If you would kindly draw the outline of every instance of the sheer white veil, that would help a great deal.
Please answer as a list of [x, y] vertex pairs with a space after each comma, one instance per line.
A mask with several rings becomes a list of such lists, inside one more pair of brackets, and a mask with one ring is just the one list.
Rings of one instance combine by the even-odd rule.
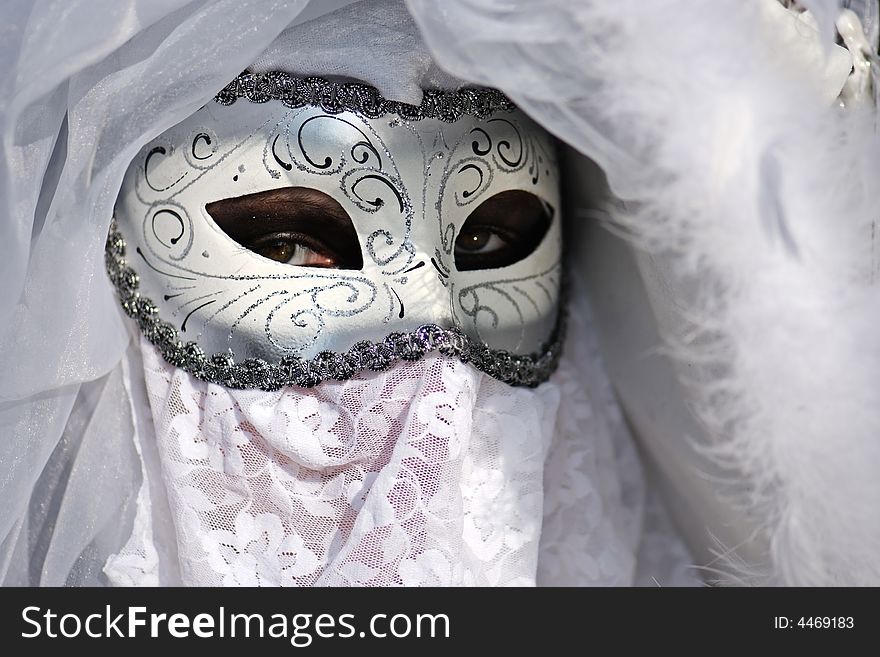
[[[573, 270], [576, 302], [594, 323], [615, 391], [702, 563], [716, 538], [728, 582], [733, 564], [743, 581], [788, 584], [877, 584], [880, 502], [877, 377], [880, 367], [874, 219], [877, 144], [873, 107], [839, 112], [826, 92], [841, 68], [831, 53], [836, 0], [804, 1], [818, 22], [818, 54], [811, 58], [780, 39], [780, 21], [767, 16], [773, 0], [645, 3], [638, 0], [407, 1], [406, 6], [427, 49], [418, 66], [394, 67], [394, 56], [413, 58], [412, 43], [387, 58], [359, 57], [364, 68], [338, 72], [376, 84], [384, 94], [411, 102], [423, 85], [482, 84], [499, 88], [572, 149], [569, 187], [580, 191], [606, 178], [616, 202], [572, 199], [573, 208], [599, 208], [583, 218]], [[103, 272], [103, 246], [123, 172], [139, 147], [196, 110], [248, 65], [277, 67], [271, 45], [286, 27], [347, 3], [270, 0], [121, 0], [88, 2], [10, 0], [5, 9], [0, 106], [3, 156], [0, 160], [0, 273], [0, 499], [0, 581], [11, 584], [105, 584], [104, 562], [130, 538], [143, 474], [138, 438], [152, 431], [135, 403], [139, 381], [126, 350], [136, 349]], [[306, 73], [324, 73], [351, 44], [351, 57], [378, 47], [357, 31], [337, 32], [334, 46], [322, 54], [319, 34], [294, 53]], [[603, 217], [628, 236], [625, 243], [605, 229]], [[602, 175], [574, 150], [599, 163]]]

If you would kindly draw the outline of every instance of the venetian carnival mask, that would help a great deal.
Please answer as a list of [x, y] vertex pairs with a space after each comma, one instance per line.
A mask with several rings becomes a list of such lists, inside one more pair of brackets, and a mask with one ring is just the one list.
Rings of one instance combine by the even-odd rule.
[[559, 357], [560, 326], [561, 228], [558, 167], [552, 139], [496, 90], [476, 89], [451, 93], [427, 92], [421, 107], [386, 101], [371, 87], [275, 74], [243, 74], [204, 107], [145, 146], [129, 167], [121, 189], [107, 251], [108, 270], [125, 309], [170, 362], [203, 379], [232, 387], [273, 389], [286, 385], [313, 385], [325, 379], [345, 379], [364, 369], [382, 369], [399, 359], [414, 359], [433, 349], [456, 356], [509, 383], [535, 385], [548, 377]]

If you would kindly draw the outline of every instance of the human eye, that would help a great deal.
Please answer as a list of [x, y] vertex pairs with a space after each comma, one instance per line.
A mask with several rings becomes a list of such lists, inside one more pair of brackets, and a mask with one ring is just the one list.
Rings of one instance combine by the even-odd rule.
[[460, 232], [456, 244], [457, 253], [468, 254], [482, 254], [493, 253], [501, 249], [507, 248], [515, 238], [509, 231], [500, 231], [494, 226], [472, 226]]
[[278, 262], [299, 266], [338, 268], [342, 258], [330, 248], [325, 245], [316, 246], [312, 237], [284, 231], [266, 234], [242, 245], [262, 256]]
[[205, 206], [208, 213], [221, 230], [242, 246], [265, 258], [278, 262], [295, 266], [346, 269], [362, 269], [363, 262], [359, 240], [351, 219], [341, 206], [331, 197], [315, 189], [300, 187], [290, 187], [212, 202]]
[[527, 257], [538, 247], [549, 228], [553, 218], [553, 208], [532, 193], [518, 190], [510, 190], [493, 195], [474, 210], [460, 229], [455, 242], [455, 263], [458, 270], [463, 271], [497, 268], [509, 266]]

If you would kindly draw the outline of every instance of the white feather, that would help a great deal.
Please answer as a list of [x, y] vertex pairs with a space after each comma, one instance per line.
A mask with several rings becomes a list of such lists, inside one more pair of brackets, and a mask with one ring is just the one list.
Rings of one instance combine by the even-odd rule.
[[[736, 475], [728, 482], [770, 548], [766, 563], [727, 564], [728, 581], [796, 585], [880, 585], [880, 375], [880, 235], [874, 235], [878, 209], [878, 145], [874, 112], [845, 112], [828, 102], [826, 60], [811, 58], [781, 38], [779, 24], [767, 18], [766, 3], [758, 0], [569, 2], [553, 1], [498, 5], [475, 3], [443, 9], [466, 48], [443, 47], [440, 38], [455, 38], [442, 31], [423, 0], [409, 0], [419, 24], [440, 63], [458, 76], [500, 86], [537, 119], [602, 165], [621, 204], [615, 214], [642, 246], [670, 261], [686, 320], [675, 334], [665, 336], [682, 359], [695, 364], [689, 390], [709, 437], [705, 450]], [[529, 46], [523, 46], [514, 21], [507, 37], [489, 22], [502, 23], [503, 12], [527, 9], [536, 16]], [[826, 36], [838, 9], [834, 1], [809, 2]]]

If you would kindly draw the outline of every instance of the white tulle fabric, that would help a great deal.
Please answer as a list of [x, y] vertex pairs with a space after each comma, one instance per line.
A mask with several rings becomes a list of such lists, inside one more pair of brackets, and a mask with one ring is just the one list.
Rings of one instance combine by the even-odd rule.
[[[300, 452], [310, 443], [324, 463], [348, 463], [341, 453], [321, 451], [336, 442], [351, 449], [351, 468], [326, 482], [363, 488], [363, 502], [350, 487], [316, 515], [322, 522], [292, 531], [297, 502], [254, 493], [253, 505], [223, 495], [213, 501], [237, 512], [239, 526], [268, 526], [266, 536], [289, 550], [295, 533], [322, 564], [321, 581], [366, 578], [353, 564], [376, 565], [356, 550], [353, 531], [368, 522], [398, 522], [399, 562], [410, 558], [410, 576], [437, 567], [457, 549], [475, 581], [632, 582], [632, 560], [641, 529], [638, 492], [615, 501], [611, 483], [622, 476], [602, 453], [601, 415], [584, 402], [573, 411], [562, 373], [545, 390], [512, 392], [489, 402], [496, 383], [439, 362], [435, 385], [449, 386], [449, 399], [461, 397], [472, 412], [455, 411], [454, 440], [435, 453], [416, 440], [417, 408], [398, 400], [401, 434], [385, 438], [386, 453], [364, 427], [350, 435], [329, 430], [292, 448], [253, 403], [217, 419], [216, 428], [196, 421], [197, 395], [159, 403], [172, 384], [143, 369], [141, 350], [133, 345], [103, 269], [103, 244], [124, 169], [141, 146], [197, 109], [234, 76], [259, 58], [267, 66], [280, 50], [266, 48], [293, 22], [322, 14], [346, 2], [294, 0], [103, 0], [87, 2], [12, 0], [4, 7], [5, 37], [0, 44], [0, 202], [3, 208], [0, 307], [0, 499], [0, 583], [7, 585], [98, 585], [116, 583], [174, 583], [277, 576], [305, 570], [309, 554], [294, 564], [280, 564], [215, 572], [206, 567], [236, 554], [213, 534], [215, 552], [199, 545], [191, 530], [208, 518], [211, 532], [237, 532], [236, 522], [191, 505], [205, 495], [220, 447], [252, 480], [261, 466], [251, 460], [261, 448], [278, 457], [263, 468], [307, 500], [318, 484], [301, 473], [322, 463]], [[414, 98], [420, 84], [440, 74], [401, 6], [384, 15], [372, 5], [361, 10], [376, 20], [344, 20], [311, 29], [308, 43], [285, 41], [283, 50], [302, 66], [363, 78], [391, 97]], [[192, 471], [205, 475], [185, 490], [179, 428], [189, 423], [189, 439], [201, 434], [218, 450]], [[433, 468], [443, 489], [422, 488], [421, 531], [397, 517], [409, 512], [396, 497], [383, 505], [376, 482], [401, 495], [428, 481], [428, 468]], [[485, 500], [514, 493], [523, 492], [506, 514], [518, 514], [516, 530], [504, 528], [485, 534]], [[535, 433], [524, 443], [521, 424], [509, 439], [489, 434], [511, 420], [491, 404], [520, 402], [537, 413], [527, 421]], [[252, 421], [254, 447], [237, 452], [232, 448], [245, 433], [223, 434], [222, 423], [233, 424], [236, 412]], [[440, 503], [451, 499], [469, 507], [469, 528]], [[515, 466], [506, 459], [529, 449], [536, 462]], [[333, 405], [331, 391], [320, 389], [309, 403]], [[428, 522], [451, 528], [425, 543]], [[231, 543], [246, 562], [259, 547]], [[560, 442], [551, 425], [584, 439]], [[506, 479], [500, 483], [492, 468], [501, 458]], [[156, 425], [144, 381], [150, 376]], [[540, 529], [540, 554], [557, 554], [553, 560], [535, 557]], [[466, 481], [471, 488], [455, 497], [457, 484]], [[409, 384], [399, 380], [394, 394], [402, 395]], [[369, 421], [390, 422], [360, 409]], [[426, 461], [418, 470], [405, 455]], [[316, 569], [289, 579], [307, 581]], [[375, 580], [394, 578], [380, 568]], [[573, 355], [569, 373], [582, 367]], [[498, 559], [480, 559], [494, 549]], [[245, 488], [232, 492], [247, 501]], [[550, 449], [543, 473], [541, 455]]]
[[128, 403], [123, 390], [120, 364], [129, 338], [103, 269], [103, 247], [123, 173], [141, 145], [195, 111], [252, 61], [296, 17], [309, 0], [9, 0], [4, 2], [0, 65], [0, 309], [0, 495], [5, 507], [0, 516], [0, 584], [103, 584], [101, 568], [110, 550], [117, 550], [128, 531], [139, 485]]
[[[743, 515], [745, 529], [726, 544], [730, 549], [760, 536], [759, 554], [748, 558], [746, 581], [797, 585], [879, 583], [880, 506], [880, 417], [876, 218], [877, 140], [875, 114], [838, 113], [809, 89], [813, 70], [781, 46], [752, 1], [534, 0], [407, 0], [407, 29], [427, 44], [410, 58], [395, 30], [372, 33], [381, 21], [357, 23], [348, 32], [314, 29], [328, 49], [322, 67], [348, 52], [360, 75], [390, 96], [412, 93], [436, 63], [459, 80], [501, 88], [544, 127], [601, 165], [614, 192], [627, 203], [618, 218], [675, 273], [665, 293], [636, 302], [662, 316], [680, 311], [688, 320], [661, 327], [661, 339], [679, 346], [689, 387], [676, 387], [681, 375], [651, 376], [642, 353], [627, 352], [628, 379], [654, 382], [635, 395], [618, 365], [615, 386], [648, 447], [673, 482], [702, 481], [682, 497], [705, 507], [694, 533], [697, 539]], [[138, 562], [156, 583], [182, 581], [182, 535], [166, 468], [155, 439], [137, 347], [129, 352], [125, 325], [103, 271], [103, 245], [122, 175], [141, 146], [203, 105], [236, 74], [256, 61], [303, 9], [320, 13], [330, 0], [6, 0], [0, 54], [0, 279], [0, 500], [0, 582], [7, 584], [103, 584], [106, 557], [116, 551], [115, 565]], [[604, 443], [575, 423], [584, 442], [550, 443], [545, 466], [537, 581], [569, 583], [589, 580], [600, 532], [579, 528], [614, 516], [607, 494], [585, 493], [610, 473], [553, 470], [559, 451]], [[717, 497], [718, 485], [688, 446], [695, 435], [663, 428], [666, 409], [678, 405], [689, 418], [696, 407], [704, 451], [731, 464], [726, 480], [746, 491], [732, 502]], [[572, 279], [594, 276], [600, 294], [629, 300], [633, 296], [579, 254], [571, 263]], [[830, 46], [839, 0], [806, 0]], [[563, 385], [555, 426], [593, 406], [573, 406]], [[152, 556], [122, 551], [138, 510], [135, 534]], [[668, 543], [643, 527], [640, 552]], [[574, 380], [588, 361], [574, 354], [566, 366]], [[626, 333], [630, 314], [606, 321], [616, 333]], [[582, 496], [551, 512], [574, 489]], [[271, 48], [265, 66], [279, 63]], [[584, 490], [563, 482], [587, 480]], [[585, 186], [575, 178], [566, 193]]]
[[[165, 362], [149, 343], [141, 341], [145, 380], [154, 432], [140, 445], [147, 486], [142, 487], [132, 540], [104, 569], [114, 584], [403, 586], [424, 585], [627, 585], [636, 583], [636, 563], [642, 532], [644, 481], [634, 448], [613, 415], [609, 397], [590, 393], [594, 369], [564, 365], [551, 381], [533, 389], [510, 387], [457, 360], [436, 355], [348, 381], [326, 383], [310, 390], [236, 391], [200, 381]], [[655, 559], [644, 576], [672, 585], [696, 582], [681, 544], [674, 537], [669, 546], [650, 550]], [[155, 508], [169, 509], [172, 523], [154, 527]]]

